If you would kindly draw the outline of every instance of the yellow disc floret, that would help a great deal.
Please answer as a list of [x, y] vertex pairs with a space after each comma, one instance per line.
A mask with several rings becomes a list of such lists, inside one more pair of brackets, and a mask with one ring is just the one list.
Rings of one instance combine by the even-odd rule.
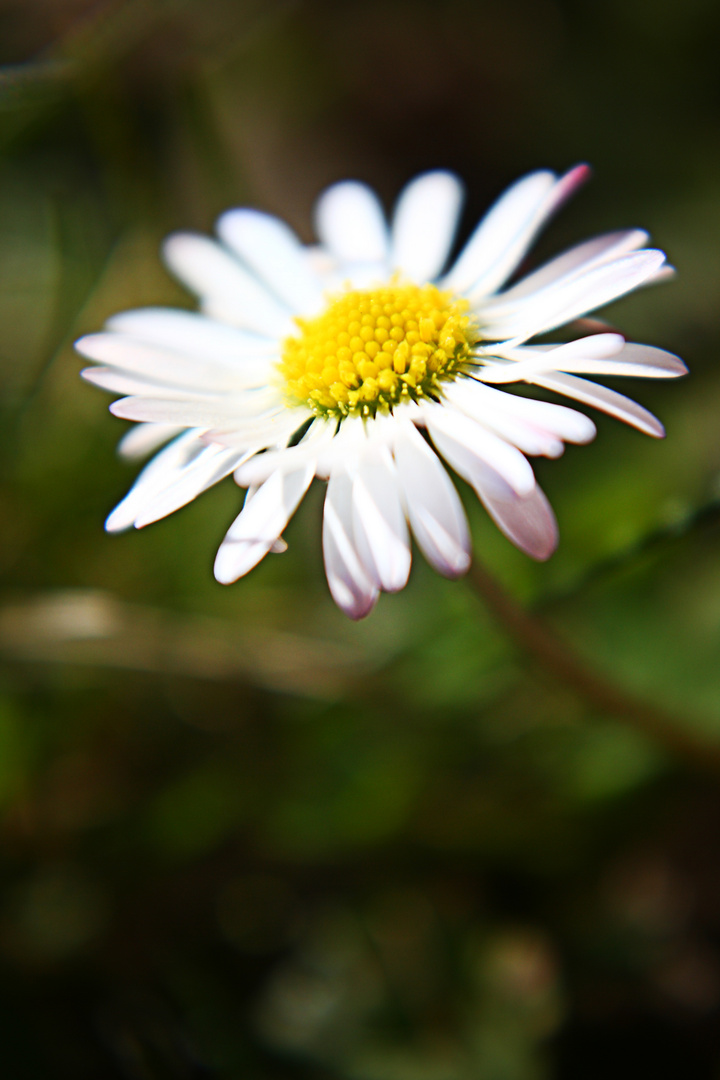
[[307, 405], [316, 415], [342, 418], [349, 415], [374, 416], [378, 411], [388, 412], [400, 402], [437, 396], [441, 381], [453, 379], [472, 363], [471, 349], [478, 336], [475, 321], [467, 314], [468, 302], [430, 284], [420, 286], [395, 282], [368, 291], [352, 290], [330, 300], [324, 313], [311, 319], [296, 318], [300, 332], [284, 341], [279, 369], [284, 379], [288, 402]]

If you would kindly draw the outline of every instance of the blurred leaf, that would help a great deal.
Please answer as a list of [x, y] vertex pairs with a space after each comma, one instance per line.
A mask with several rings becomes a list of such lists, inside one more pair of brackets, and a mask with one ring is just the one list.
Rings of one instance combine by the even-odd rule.
[[14, 110], [43, 104], [50, 97], [65, 88], [72, 71], [72, 66], [67, 60], [54, 59], [40, 62], [0, 67], [0, 110]]
[[98, 591], [77, 590], [41, 596], [0, 609], [0, 649], [15, 659], [67, 664], [96, 665], [213, 680], [244, 679], [273, 690], [332, 698], [362, 674], [362, 662], [337, 643], [253, 628], [251, 634], [226, 620], [178, 615], [124, 604], [111, 595]]
[[248, 776], [238, 777], [231, 761], [230, 766], [210, 763], [186, 776], [176, 780], [158, 794], [150, 811], [148, 826], [149, 839], [165, 854], [190, 858], [213, 848], [233, 831], [251, 803], [254, 792], [248, 785]]

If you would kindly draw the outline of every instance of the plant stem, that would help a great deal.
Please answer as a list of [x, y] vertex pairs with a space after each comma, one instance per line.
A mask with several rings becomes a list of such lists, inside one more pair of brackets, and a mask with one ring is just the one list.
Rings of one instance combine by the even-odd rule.
[[688, 730], [682, 718], [627, 691], [588, 666], [567, 641], [563, 640], [545, 621], [521, 606], [483, 565], [474, 560], [468, 576], [473, 587], [516, 644], [552, 675], [595, 709], [613, 715], [663, 747], [670, 754], [705, 772], [720, 773], [720, 744]]

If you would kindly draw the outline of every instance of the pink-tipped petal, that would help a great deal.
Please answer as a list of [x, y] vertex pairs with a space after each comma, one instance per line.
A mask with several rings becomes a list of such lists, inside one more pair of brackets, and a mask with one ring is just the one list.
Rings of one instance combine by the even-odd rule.
[[500, 288], [521, 261], [538, 232], [566, 200], [589, 175], [588, 166], [579, 165], [558, 179], [551, 171], [541, 171], [530, 174], [519, 181], [500, 197], [482, 221], [444, 281], [445, 286], [466, 294], [474, 302], [478, 302]]
[[558, 529], [554, 513], [545, 495], [537, 485], [529, 495], [505, 500], [497, 498], [491, 490], [485, 489], [480, 485], [475, 489], [489, 514], [501, 530], [515, 546], [538, 561], [545, 561], [554, 553], [558, 542]]
[[428, 430], [434, 443], [442, 455], [465, 480], [477, 472], [494, 477], [499, 493], [509, 489], [517, 494], [527, 494], [533, 489], [535, 481], [531, 466], [521, 452], [507, 442], [459, 411], [435, 405], [424, 410]]
[[394, 456], [408, 517], [413, 534], [427, 561], [444, 577], [455, 578], [465, 573], [470, 565], [470, 536], [464, 509], [455, 488], [438, 458], [412, 424], [406, 423], [400, 427], [394, 446]]

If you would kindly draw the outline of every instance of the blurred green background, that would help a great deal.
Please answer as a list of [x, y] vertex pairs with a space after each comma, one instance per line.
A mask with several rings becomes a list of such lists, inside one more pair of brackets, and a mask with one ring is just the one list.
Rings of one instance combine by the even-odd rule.
[[[720, 768], [720, 503], [720, 10], [714, 0], [445, 0], [110, 0], [0, 0], [0, 375], [3, 390], [0, 561], [0, 1074], [8, 1080], [286, 1080], [581, 1080], [720, 1077]], [[536, 468], [560, 518], [561, 548], [541, 567], [510, 547], [463, 488], [478, 556], [516, 598], [551, 624], [601, 674], [671, 715], [681, 736], [707, 747], [707, 770], [633, 729], [528, 655], [467, 583], [441, 580], [417, 557], [409, 586], [356, 626], [335, 610], [324, 584], [319, 536], [322, 488], [313, 491], [287, 532], [290, 548], [229, 589], [213, 582], [211, 560], [242, 495], [230, 480], [151, 529], [109, 538], [101, 525], [138, 470], [117, 460], [113, 447], [127, 425], [107, 415], [108, 398], [80, 381], [71, 341], [120, 309], [154, 303], [193, 306], [160, 266], [158, 242], [174, 228], [209, 229], [223, 208], [245, 202], [282, 215], [309, 241], [312, 202], [323, 185], [351, 175], [376, 185], [387, 205], [417, 170], [455, 168], [469, 185], [463, 236], [504, 185], [537, 166], [561, 170], [584, 159], [596, 177], [540, 240], [533, 261], [604, 229], [645, 226], [681, 272], [677, 281], [627, 299], [607, 313], [631, 337], [677, 351], [693, 369], [689, 381], [620, 385], [662, 416], [669, 438], [659, 444], [602, 417], [596, 442]]]

